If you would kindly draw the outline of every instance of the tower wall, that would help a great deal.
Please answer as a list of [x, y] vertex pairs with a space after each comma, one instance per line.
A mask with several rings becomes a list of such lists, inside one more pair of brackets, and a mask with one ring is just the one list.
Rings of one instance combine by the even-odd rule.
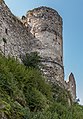
[[31, 49], [31, 46], [30, 46], [33, 40], [33, 36], [32, 35], [23, 24], [17, 17], [12, 14], [10, 10], [7, 6], [3, 0], [1, 0], [0, 3], [0, 53], [4, 54], [6, 56], [13, 56], [19, 58], [20, 58], [20, 57], [21, 54], [25, 54], [27, 51]]
[[62, 81], [64, 78], [63, 60], [63, 47], [62, 30], [62, 19], [58, 13], [53, 9], [46, 7], [41, 7], [34, 9], [28, 12], [27, 11], [26, 19], [26, 23], [24, 24], [27, 24], [28, 28], [33, 35], [34, 37], [37, 41], [37, 46], [34, 47], [33, 50], [34, 51], [40, 52], [39, 53], [42, 58], [42, 64], [44, 64], [42, 68], [41, 69], [48, 78], [52, 80], [52, 79], [55, 80]]

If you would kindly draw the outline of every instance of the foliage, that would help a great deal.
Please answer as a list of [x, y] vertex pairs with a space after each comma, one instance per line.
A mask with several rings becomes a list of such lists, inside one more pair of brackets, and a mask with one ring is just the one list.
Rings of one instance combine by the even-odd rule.
[[58, 102], [59, 104], [59, 102], [63, 105], [69, 106], [68, 105], [68, 98], [72, 104], [71, 96], [69, 92], [63, 88], [62, 88], [57, 84], [53, 83], [52, 86], [53, 97], [54, 101]]
[[26, 55], [21, 57], [21, 59], [25, 66], [29, 67], [38, 68], [40, 64], [40, 57], [37, 52], [30, 52], [32, 53], [27, 53]]
[[7, 58], [3, 57], [5, 56], [0, 55], [0, 116], [3, 112], [7, 119], [83, 119], [83, 107], [76, 103], [74, 105], [74, 103], [70, 106], [69, 107], [68, 101], [68, 97], [70, 97], [70, 96], [67, 91], [63, 89], [56, 84], [50, 84], [46, 83], [44, 78], [41, 74], [41, 73], [37, 67], [35, 68], [31, 66], [30, 68], [30, 66], [27, 68], [22, 64], [19, 63], [17, 59], [15, 62], [15, 59], [9, 57]]

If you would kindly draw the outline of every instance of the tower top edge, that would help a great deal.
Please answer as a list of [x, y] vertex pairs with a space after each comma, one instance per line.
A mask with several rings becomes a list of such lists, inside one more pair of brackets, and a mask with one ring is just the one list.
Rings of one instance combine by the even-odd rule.
[[42, 6], [35, 8], [26, 12], [28, 13], [25, 15], [27, 15], [31, 12], [35, 12], [42, 11], [40, 12], [45, 11], [43, 12], [47, 11], [45, 12], [50, 12], [60, 17], [61, 18], [62, 18], [58, 12], [54, 9], [50, 7], [45, 6]]

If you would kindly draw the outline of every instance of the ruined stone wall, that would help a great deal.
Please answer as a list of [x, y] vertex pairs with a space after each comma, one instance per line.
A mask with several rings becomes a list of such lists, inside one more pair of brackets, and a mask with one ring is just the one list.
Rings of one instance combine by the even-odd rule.
[[63, 47], [62, 30], [62, 19], [58, 13], [54, 10], [50, 8], [46, 7], [41, 7], [34, 9], [28, 12], [27, 13], [26, 17], [27, 18], [23, 19], [23, 24], [24, 22], [25, 26], [28, 26], [28, 28], [33, 35], [35, 39], [36, 37], [37, 42], [37, 46], [34, 47], [33, 50], [34, 51], [40, 52], [39, 53], [42, 58], [42, 62], [43, 66], [41, 69], [48, 78], [52, 80], [52, 79], [54, 80], [63, 81], [64, 77], [63, 59]]
[[[23, 55], [28, 52], [32, 52], [36, 51], [39, 52], [39, 53], [42, 58], [42, 62], [43, 66], [41, 69], [47, 77], [51, 80], [51, 79], [56, 80], [62, 80], [64, 79], [63, 60], [62, 35], [62, 20], [61, 18], [55, 10], [49, 8], [43, 7], [37, 9], [33, 10], [33, 14], [34, 12], [35, 16], [30, 14], [32, 13], [31, 12], [27, 13], [27, 18], [26, 20], [25, 18], [23, 23], [14, 16], [6, 5], [3, 0], [0, 3], [0, 52], [6, 56], [8, 56], [8, 55], [20, 58], [20, 55]], [[53, 14], [55, 16], [52, 18]]]
[[[3, 0], [2, 1], [1, 3], [0, 1], [0, 52], [5, 55], [8, 56], [8, 55], [18, 57], [20, 57], [21, 54], [25, 54], [28, 50], [31, 50], [31, 47], [30, 47], [33, 40], [32, 41], [33, 37], [31, 34], [23, 24], [23, 23], [16, 18], [11, 12], [4, 2]], [[4, 40], [5, 38], [5, 42]]]
[[76, 101], [76, 82], [73, 74], [72, 72], [69, 76], [67, 82], [66, 80], [67, 86], [67, 90], [70, 91], [72, 97], [72, 101]]
[[[71, 93], [73, 100], [76, 98], [76, 88], [75, 79], [70, 77], [69, 79], [72, 79], [67, 82], [64, 81], [64, 76], [63, 57], [63, 47], [62, 28], [62, 19], [58, 13], [54, 10], [50, 8], [46, 7], [40, 7], [32, 10], [28, 12], [27, 13], [26, 17], [24, 16], [23, 15], [22, 20], [18, 20], [11, 12], [4, 2], [3, 0], [0, 0], [0, 52], [6, 56], [10, 55], [11, 56], [17, 57], [20, 61], [20, 56], [22, 56], [28, 53], [37, 51], [40, 55], [41, 57], [42, 67], [40, 67], [42, 72], [43, 72], [44, 76], [48, 77], [48, 81], [49, 80], [53, 82], [59, 81], [58, 84], [71, 92]], [[72, 86], [73, 84], [74, 88]]]

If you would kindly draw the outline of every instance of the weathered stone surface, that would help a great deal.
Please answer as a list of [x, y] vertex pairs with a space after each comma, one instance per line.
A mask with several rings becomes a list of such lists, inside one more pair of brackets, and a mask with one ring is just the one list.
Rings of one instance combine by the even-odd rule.
[[[27, 31], [27, 29], [20, 20], [17, 19], [11, 12], [5, 4], [4, 1], [1, 5], [0, 3], [0, 52], [1, 52], [7, 56], [9, 55], [17, 57], [20, 57], [21, 54], [25, 54], [27, 51], [31, 50], [31, 46], [30, 48], [31, 43], [33, 43], [32, 41], [33, 37], [30, 32]], [[3, 39], [3, 37], [6, 41], [5, 43]]]
[[[76, 97], [76, 89], [71, 87], [71, 82], [74, 86], [75, 84], [74, 80], [70, 80], [69, 83], [65, 82], [64, 80], [64, 76], [63, 57], [63, 45], [62, 28], [63, 22], [62, 24], [62, 19], [58, 13], [58, 12], [51, 8], [45, 7], [40, 7], [29, 11], [26, 16], [22, 16], [22, 19], [20, 20], [11, 13], [11, 12], [3, 0], [0, 0], [0, 52], [6, 56], [10, 55], [11, 56], [17, 57], [20, 61], [20, 56], [25, 55], [28, 51], [28, 53], [37, 51], [40, 55], [41, 57], [41, 61], [43, 65], [41, 68], [42, 73], [43, 71], [44, 76], [48, 77], [48, 80], [52, 82], [60, 82], [58, 84], [70, 91], [74, 100]], [[72, 79], [72, 76], [69, 78]]]
[[68, 88], [67, 86], [68, 92], [69, 90], [72, 96], [72, 100], [75, 101], [76, 97], [76, 84], [75, 79], [73, 74], [72, 72], [69, 76], [67, 82], [66, 80], [67, 84]]
[[63, 48], [62, 31], [62, 19], [58, 13], [54, 10], [50, 8], [46, 7], [41, 7], [34, 9], [28, 12], [27, 13], [27, 14], [25, 18], [24, 20], [23, 18], [23, 24], [25, 24], [25, 26], [29, 26], [30, 31], [34, 36], [37, 40], [37, 46], [34, 47], [33, 50], [34, 51], [40, 52], [39, 53], [43, 60], [42, 59], [42, 64], [44, 64], [44, 67], [42, 68], [41, 69], [48, 78], [52, 80], [56, 80], [60, 81], [64, 79], [64, 75], [63, 60]]

